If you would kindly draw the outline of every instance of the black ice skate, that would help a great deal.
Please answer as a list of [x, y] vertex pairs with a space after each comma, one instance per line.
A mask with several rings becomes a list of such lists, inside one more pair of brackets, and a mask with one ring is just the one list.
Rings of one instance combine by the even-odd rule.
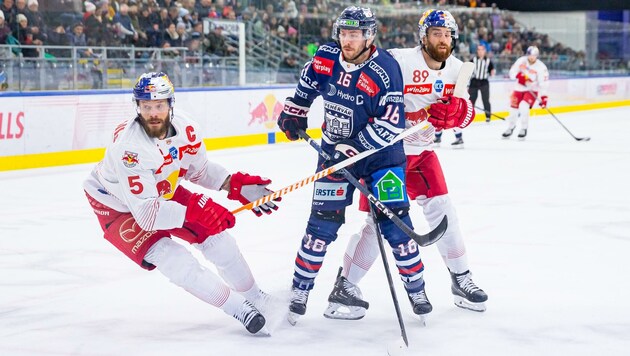
[[502, 137], [507, 139], [508, 138], [513, 134], [514, 128], [509, 128], [504, 132], [502, 133]]
[[413, 312], [420, 317], [420, 320], [423, 325], [426, 325], [426, 315], [432, 311], [432, 305], [428, 299], [424, 289], [424, 283], [421, 290], [413, 293], [408, 293], [408, 297], [412, 305]]
[[435, 136], [434, 141], [433, 141], [436, 146], [439, 147], [441, 142], [441, 133], [436, 133]]
[[517, 137], [519, 138], [517, 139], [524, 140], [527, 134], [527, 129], [521, 129]]
[[292, 325], [296, 324], [299, 317], [305, 314], [306, 310], [306, 304], [308, 300], [309, 290], [303, 290], [292, 286], [289, 310], [287, 318], [288, 322]]
[[471, 271], [467, 271], [460, 274], [451, 273], [452, 285], [452, 292], [455, 297], [454, 300], [455, 305], [461, 308], [468, 309], [474, 311], [482, 312], [486, 310], [485, 302], [489, 298], [483, 290], [476, 286], [472, 279]]
[[463, 148], [464, 146], [464, 142], [462, 137], [457, 137], [455, 141], [451, 143], [451, 146], [454, 148]]
[[264, 317], [249, 301], [245, 301], [241, 306], [241, 308], [233, 317], [240, 321], [250, 333], [254, 334], [269, 335], [269, 332], [264, 328], [266, 321]]
[[350, 282], [344, 277], [341, 275], [342, 269], [340, 267], [334, 287], [328, 298], [329, 304], [327, 308], [324, 312], [324, 317], [332, 319], [355, 320], [362, 319], [365, 315], [366, 311], [369, 307], [369, 303], [362, 300], [362, 294], [358, 286]]

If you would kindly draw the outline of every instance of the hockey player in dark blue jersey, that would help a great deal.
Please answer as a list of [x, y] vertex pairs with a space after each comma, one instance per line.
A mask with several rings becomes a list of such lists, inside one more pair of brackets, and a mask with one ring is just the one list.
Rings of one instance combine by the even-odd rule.
[[[375, 17], [370, 9], [351, 6], [343, 10], [333, 26], [332, 37], [336, 41], [320, 46], [311, 61], [306, 63], [293, 97], [287, 98], [277, 123], [291, 141], [299, 139], [298, 130], [307, 130], [307, 116], [310, 106], [317, 96], [322, 96], [325, 115], [322, 127], [322, 149], [332, 158], [328, 161], [320, 157], [317, 164], [318, 171], [366, 150], [377, 149], [388, 145], [405, 127], [402, 73], [397, 63], [390, 54], [374, 45], [377, 26]], [[295, 262], [289, 318], [289, 322], [295, 324], [299, 316], [305, 314], [308, 296], [325, 256], [328, 247], [337, 237], [337, 231], [345, 221], [345, 208], [352, 204], [353, 187], [344, 177], [332, 175], [315, 181], [311, 214]], [[406, 160], [402, 142], [398, 142], [354, 164], [348, 169], [355, 177], [363, 179], [367, 185], [383, 203], [408, 225], [412, 226], [408, 213], [409, 203], [404, 185]], [[392, 248], [398, 269], [407, 291], [412, 294], [421, 288], [418, 278], [424, 267], [419, 257], [417, 245], [385, 216], [377, 213], [375, 219], [384, 237]], [[332, 298], [342, 298], [346, 305], [357, 306], [348, 312], [347, 319], [358, 319], [364, 316], [368, 303], [364, 301], [358, 287], [339, 275]]]

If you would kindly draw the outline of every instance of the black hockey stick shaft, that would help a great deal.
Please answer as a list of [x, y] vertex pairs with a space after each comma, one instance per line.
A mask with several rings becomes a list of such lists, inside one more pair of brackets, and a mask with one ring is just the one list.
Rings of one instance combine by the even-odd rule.
[[[577, 141], [589, 141], [591, 137], [577, 137], [563, 124], [549, 108], [545, 106], [544, 108], [564, 129], [565, 130]], [[537, 94], [532, 91], [528, 92], [536, 98]]]
[[[506, 118], [495, 114], [491, 112], [490, 111], [490, 115], [502, 120], [506, 120]], [[484, 114], [485, 113], [485, 109], [482, 108], [478, 106], [474, 106], [475, 108], [479, 110], [483, 110]]]
[[383, 263], [390, 291], [392, 298], [401, 333], [402, 338], [404, 342], [407, 347], [409, 346], [408, 339], [405, 326], [396, 292], [394, 287], [393, 280], [389, 267], [388, 261], [384, 246], [383, 238], [380, 229], [376, 220], [375, 215], [374, 208], [370, 205], [370, 213], [372, 218], [374, 222], [379, 248]]
[[562, 126], [575, 140], [580, 141], [589, 141], [590, 139], [590, 137], [577, 137], [563, 124], [549, 108], [545, 107], [545, 110]]
[[[368, 198], [368, 199], [379, 211], [385, 215], [408, 236], [421, 246], [426, 247], [438, 241], [446, 231], [448, 224], [446, 214], [443, 218], [439, 225], [434, 229], [426, 234], [417, 234], [404, 222], [383, 203], [379, 200], [348, 171], [344, 168], [339, 171], [344, 177], [347, 180]], [[314, 148], [324, 159], [330, 159], [327, 153], [322, 150], [318, 143], [313, 140], [304, 130], [299, 130], [298, 133], [300, 137], [308, 142], [310, 146]]]

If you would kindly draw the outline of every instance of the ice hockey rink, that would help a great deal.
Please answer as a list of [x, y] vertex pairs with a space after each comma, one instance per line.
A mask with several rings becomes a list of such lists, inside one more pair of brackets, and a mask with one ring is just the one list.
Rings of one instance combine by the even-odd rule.
[[[526, 141], [500, 139], [505, 122], [475, 123], [464, 131], [465, 149], [451, 150], [452, 132], [444, 133], [442, 147], [437, 149], [458, 214], [476, 283], [490, 295], [485, 314], [468, 311], [454, 307], [448, 273], [434, 245], [422, 249], [428, 295], [434, 307], [424, 328], [414, 317], [399, 279], [394, 277], [410, 345], [406, 355], [628, 355], [630, 348], [630, 293], [628, 252], [630, 248], [630, 108], [617, 108], [556, 115], [577, 137], [591, 136], [590, 142], [577, 142], [549, 115], [533, 116]], [[93, 164], [0, 173], [0, 355], [261, 355], [268, 356], [347, 355], [386, 355], [388, 346], [400, 340], [400, 331], [380, 258], [360, 285], [370, 307], [365, 318], [358, 321], [329, 320], [322, 316], [349, 236], [361, 226], [364, 216], [353, 207], [348, 209], [347, 222], [327, 256], [309, 300], [307, 313], [294, 328], [284, 322], [283, 310], [267, 315], [272, 337], [250, 336], [238, 321], [171, 284], [158, 272], [142, 271], [103, 239], [97, 221], [86, 201], [80, 184]], [[231, 229], [262, 288], [280, 298], [286, 297], [292, 277], [293, 261], [309, 215], [311, 185], [285, 195], [278, 212], [258, 219], [248, 211], [238, 215], [236, 228]], [[303, 142], [208, 152], [209, 157], [232, 171], [241, 170], [270, 177], [276, 190], [312, 174], [317, 153]], [[411, 213], [417, 232], [428, 231], [418, 206], [413, 206]], [[232, 209], [239, 205], [225, 199], [225, 192], [210, 195]], [[393, 258], [388, 255], [393, 274]]]

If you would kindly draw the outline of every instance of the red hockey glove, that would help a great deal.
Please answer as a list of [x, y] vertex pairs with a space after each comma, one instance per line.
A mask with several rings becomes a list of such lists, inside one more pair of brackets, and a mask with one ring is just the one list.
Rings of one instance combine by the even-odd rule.
[[195, 222], [206, 228], [211, 236], [220, 233], [226, 229], [231, 228], [235, 225], [235, 218], [232, 213], [220, 205], [212, 201], [208, 196], [201, 194], [193, 193], [188, 202], [185, 217], [186, 220], [190, 222]]
[[292, 141], [298, 140], [300, 138], [298, 132], [300, 129], [306, 131], [308, 126], [307, 117], [310, 108], [305, 106], [301, 106], [293, 102], [293, 98], [287, 97], [285, 101], [283, 110], [280, 115], [277, 121], [278, 126], [285, 134], [288, 139]]
[[448, 129], [454, 127], [465, 128], [471, 123], [475, 115], [475, 111], [472, 103], [468, 100], [448, 95], [440, 99], [435, 103], [431, 105], [428, 111], [429, 115], [428, 121], [438, 130]]
[[546, 108], [547, 106], [548, 96], [544, 95], [540, 97], [540, 101], [539, 104], [541, 108]]
[[[229, 192], [227, 197], [232, 200], [236, 200], [244, 204], [248, 204], [272, 193], [274, 193], [266, 187], [271, 183], [271, 179], [262, 178], [259, 176], [253, 176], [242, 172], [238, 172], [231, 175]], [[270, 201], [251, 210], [258, 216], [261, 216], [263, 212], [266, 214], [271, 214], [272, 210], [276, 210], [279, 208], [272, 202]], [[277, 198], [273, 201], [280, 201], [282, 198]]]
[[527, 82], [530, 82], [530, 80], [527, 75], [522, 72], [519, 72], [516, 76], [516, 78], [519, 84], [525, 86], [526, 86]]

